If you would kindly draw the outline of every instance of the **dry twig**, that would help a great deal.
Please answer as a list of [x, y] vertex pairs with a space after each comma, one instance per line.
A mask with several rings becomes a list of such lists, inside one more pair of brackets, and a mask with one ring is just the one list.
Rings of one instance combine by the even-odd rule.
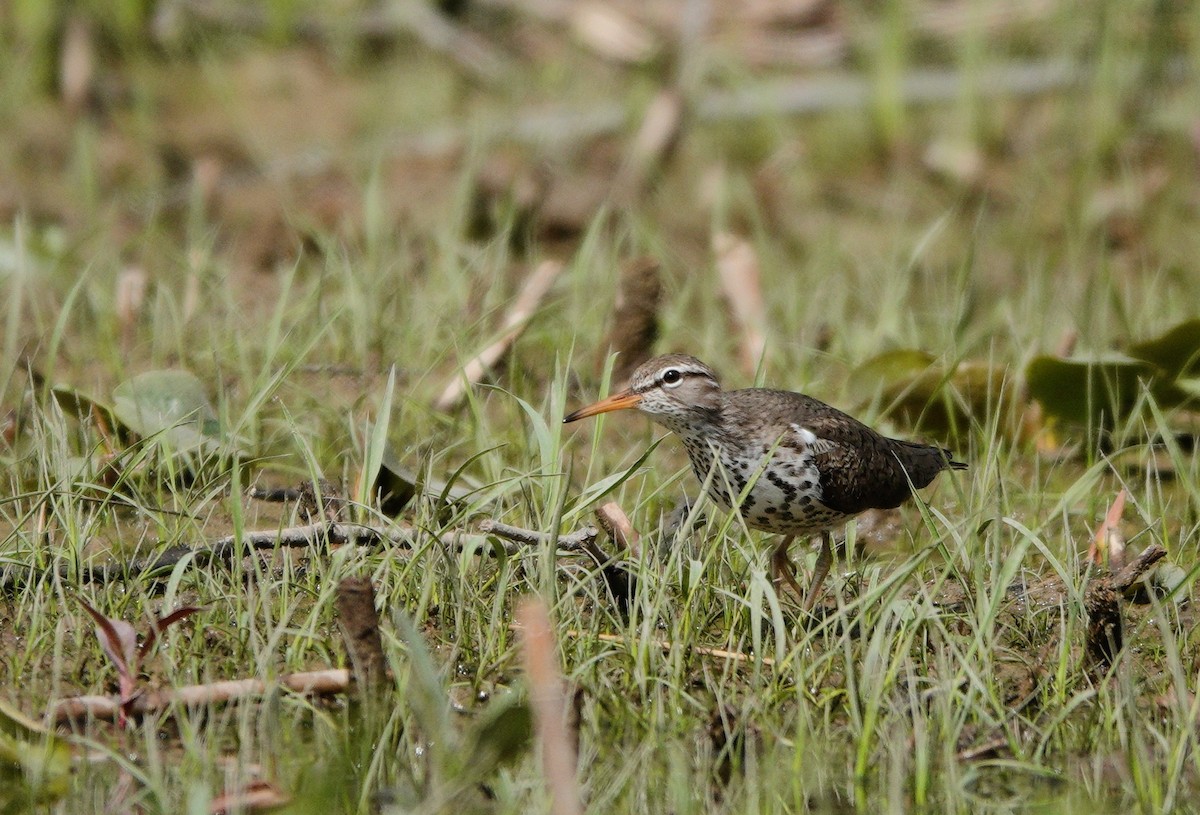
[[[513, 526], [492, 520], [484, 520], [479, 527], [480, 532], [486, 535], [493, 535], [517, 543], [527, 545], [548, 545], [552, 540], [552, 536], [545, 533]], [[554, 539], [557, 549], [572, 552], [581, 552], [588, 551], [588, 545], [598, 537], [598, 531], [595, 527], [588, 525], [566, 535], [561, 535]]]
[[[249, 531], [243, 534], [240, 545], [236, 536], [225, 536], [201, 547], [173, 546], [155, 557], [131, 562], [74, 568], [63, 562], [56, 571], [60, 579], [69, 579], [81, 584], [102, 584], [149, 575], [160, 575], [175, 567], [186, 558], [190, 558], [189, 566], [229, 563], [242, 552], [327, 545], [377, 545], [385, 543], [407, 550], [421, 545], [434, 535], [429, 531], [406, 525], [384, 527], [343, 523], [314, 523], [280, 529]], [[501, 547], [506, 555], [515, 555], [528, 546], [547, 543], [551, 536], [492, 521], [484, 521], [476, 533], [456, 529], [442, 535], [436, 540], [450, 552], [460, 553], [469, 549], [488, 555], [493, 551], [493, 537], [502, 539]], [[44, 573], [35, 567], [9, 567], [0, 571], [0, 594], [10, 594], [19, 587], [39, 578]], [[590, 525], [558, 538], [558, 551], [589, 552], [588, 546], [598, 535], [596, 528]]]
[[[350, 685], [350, 671], [343, 669], [328, 669], [316, 671], [288, 674], [273, 682], [256, 679], [231, 680], [142, 693], [125, 707], [130, 715], [138, 716], [161, 711], [173, 705], [192, 707], [264, 695], [275, 685], [300, 694], [320, 696], [344, 693]], [[118, 696], [94, 695], [68, 698], [58, 701], [47, 715], [47, 719], [54, 724], [65, 723], [87, 717], [104, 720], [115, 720], [123, 706]]]

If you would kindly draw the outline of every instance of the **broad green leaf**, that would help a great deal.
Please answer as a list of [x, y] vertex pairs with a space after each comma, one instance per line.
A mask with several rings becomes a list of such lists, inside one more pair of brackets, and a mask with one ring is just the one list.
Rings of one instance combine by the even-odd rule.
[[144, 438], [157, 437], [168, 442], [174, 452], [189, 452], [210, 446], [220, 438], [220, 427], [216, 414], [200, 380], [188, 370], [167, 369], [146, 372], [118, 385], [114, 390], [114, 412], [119, 421]]
[[72, 416], [81, 421], [93, 421], [99, 418], [110, 422], [113, 417], [113, 407], [100, 402], [78, 390], [66, 385], [57, 385], [49, 388], [49, 395], [57, 403], [64, 414]]
[[458, 471], [448, 480], [440, 479], [405, 465], [393, 447], [389, 444], [384, 449], [374, 489], [382, 496], [384, 512], [394, 515], [401, 511], [418, 495], [435, 499], [442, 503], [456, 503], [466, 499], [477, 493], [484, 486]]
[[1177, 325], [1158, 337], [1140, 342], [1129, 347], [1129, 356], [1147, 361], [1161, 368], [1166, 375], [1172, 378], [1200, 376], [1200, 319], [1195, 319]]
[[1002, 406], [1000, 400], [1005, 391], [1005, 372], [1003, 368], [979, 361], [964, 361], [949, 368], [924, 352], [912, 348], [885, 352], [865, 362], [851, 373], [847, 386], [852, 396], [863, 405], [879, 398], [885, 410], [909, 425], [937, 432], [958, 431], [968, 426], [972, 420], [982, 420], [994, 406]]
[[1038, 357], [1031, 361], [1026, 371], [1026, 380], [1029, 396], [1040, 403], [1048, 416], [1070, 423], [1095, 426], [1111, 426], [1115, 420], [1127, 418], [1138, 406], [1143, 386], [1148, 387], [1160, 406], [1167, 407], [1178, 405], [1186, 399], [1186, 394], [1161, 375], [1161, 369], [1146, 361], [1118, 354], [1111, 354], [1091, 359], [1067, 359], [1051, 356]]
[[847, 389], [851, 397], [862, 404], [869, 403], [877, 397], [883, 395], [898, 382], [909, 381], [929, 370], [936, 361], [932, 355], [915, 349], [900, 349], [882, 353], [862, 363], [851, 372], [847, 381]]
[[4, 701], [0, 701], [0, 813], [27, 812], [31, 807], [49, 803], [62, 796], [68, 791], [71, 768], [72, 752], [69, 745]]

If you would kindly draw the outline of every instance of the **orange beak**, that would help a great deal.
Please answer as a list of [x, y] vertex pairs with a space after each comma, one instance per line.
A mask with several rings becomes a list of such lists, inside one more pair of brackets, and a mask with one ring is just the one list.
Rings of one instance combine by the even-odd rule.
[[571, 413], [564, 418], [563, 423], [569, 423], [603, 413], [636, 407], [642, 400], [642, 396], [628, 389], [588, 406]]

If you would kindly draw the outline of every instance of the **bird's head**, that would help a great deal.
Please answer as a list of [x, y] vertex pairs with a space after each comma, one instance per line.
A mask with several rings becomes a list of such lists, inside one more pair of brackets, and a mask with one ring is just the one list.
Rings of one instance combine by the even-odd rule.
[[606, 412], [631, 408], [636, 408], [667, 427], [709, 421], [720, 408], [720, 387], [715, 372], [707, 365], [695, 357], [684, 355], [663, 355], [650, 360], [635, 370], [626, 389], [605, 399], [571, 413], [564, 418], [564, 424]]

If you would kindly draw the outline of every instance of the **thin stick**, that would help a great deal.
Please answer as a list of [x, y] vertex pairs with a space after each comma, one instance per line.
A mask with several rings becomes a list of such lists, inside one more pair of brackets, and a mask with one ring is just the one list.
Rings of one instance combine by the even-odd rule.
[[535, 732], [541, 743], [543, 769], [547, 786], [551, 794], [551, 814], [556, 815], [582, 815], [583, 810], [576, 776], [577, 757], [566, 719], [566, 701], [563, 689], [563, 679], [558, 667], [555, 641], [547, 609], [541, 599], [524, 600], [517, 609], [516, 616], [522, 635], [522, 653], [529, 685]]
[[483, 350], [465, 365], [460, 373], [449, 382], [435, 403], [437, 410], [449, 411], [461, 404], [468, 388], [478, 383], [495, 364], [506, 355], [564, 268], [559, 261], [547, 260], [537, 265], [504, 318], [501, 338]]
[[[134, 699], [128, 708], [128, 713], [138, 716], [161, 711], [173, 705], [192, 707], [264, 695], [275, 685], [300, 694], [321, 696], [345, 693], [350, 686], [351, 676], [348, 669], [326, 669], [317, 671], [287, 674], [272, 682], [256, 679], [231, 680], [144, 693]], [[96, 695], [72, 697], [60, 700], [47, 715], [49, 723], [60, 724], [87, 717], [103, 720], [115, 720], [121, 708], [120, 699], [115, 696]]]
[[[492, 520], [485, 520], [479, 526], [480, 532], [486, 535], [493, 535], [517, 543], [527, 545], [543, 545], [551, 543], [552, 537], [545, 533], [513, 526]], [[599, 533], [595, 527], [588, 525], [566, 535], [560, 535], [557, 539], [557, 549], [574, 552], [589, 552], [588, 544], [594, 542]]]

